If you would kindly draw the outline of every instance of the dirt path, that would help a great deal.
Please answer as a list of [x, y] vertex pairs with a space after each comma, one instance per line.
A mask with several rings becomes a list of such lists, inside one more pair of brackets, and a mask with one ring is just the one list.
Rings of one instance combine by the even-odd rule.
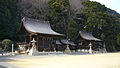
[[50, 56], [42, 57], [42, 58], [38, 56], [37, 57], [21, 58], [17, 58], [13, 59], [17, 61], [9, 61], [9, 63], [13, 64], [22, 68], [120, 68], [120, 53], [109, 53], [107, 54], [103, 54], [87, 55], [73, 55], [57, 56]]

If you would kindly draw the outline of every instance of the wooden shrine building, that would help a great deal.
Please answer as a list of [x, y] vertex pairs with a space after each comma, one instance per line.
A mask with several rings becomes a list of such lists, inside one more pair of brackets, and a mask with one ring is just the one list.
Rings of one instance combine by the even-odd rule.
[[78, 38], [77, 36], [76, 42], [79, 49], [89, 49], [90, 46], [89, 46], [91, 43], [92, 47], [93, 50], [98, 50], [99, 48], [103, 48], [103, 44], [102, 40], [96, 38], [92, 35], [93, 34], [85, 31], [79, 31]]
[[56, 37], [61, 36], [63, 36], [63, 34], [60, 34], [52, 30], [50, 26], [49, 21], [44, 21], [33, 19], [27, 18], [23, 18], [22, 21], [21, 27], [19, 31], [20, 32], [18, 32], [21, 37], [19, 38], [21, 38], [21, 42], [25, 42], [29, 44], [29, 47], [31, 47], [31, 42], [33, 38], [37, 41], [36, 44], [36, 49], [39, 51], [51, 51], [56, 50], [56, 43], [54, 43], [54, 45], [52, 45], [53, 43], [52, 42], [56, 40]]

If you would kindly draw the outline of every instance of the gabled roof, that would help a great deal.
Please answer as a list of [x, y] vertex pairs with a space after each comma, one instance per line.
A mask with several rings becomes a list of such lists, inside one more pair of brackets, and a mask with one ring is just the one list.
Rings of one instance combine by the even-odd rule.
[[96, 38], [91, 34], [93, 33], [89, 33], [84, 31], [79, 31], [80, 36], [84, 39], [86, 40], [95, 41], [103, 41], [101, 40]]
[[62, 39], [64, 40], [61, 40], [61, 44], [62, 43], [66, 45], [69, 44], [69, 45], [76, 46], [74, 43], [75, 42], [69, 41], [65, 40], [67, 39]]
[[56, 44], [58, 45], [62, 45], [59, 40], [56, 40]]
[[59, 36], [57, 35], [61, 36], [64, 34], [60, 34], [52, 30], [50, 26], [49, 21], [42, 21], [34, 19], [27, 18], [23, 18], [22, 21], [23, 21], [23, 25], [28, 32], [30, 33], [37, 34], [37, 33], [40, 34], [53, 35], [57, 36], [55, 35]]

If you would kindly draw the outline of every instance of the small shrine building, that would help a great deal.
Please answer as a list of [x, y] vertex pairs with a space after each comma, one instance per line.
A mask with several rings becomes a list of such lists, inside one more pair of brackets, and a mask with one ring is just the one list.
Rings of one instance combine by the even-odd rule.
[[93, 34], [85, 31], [79, 31], [79, 33], [76, 40], [77, 45], [78, 49], [85, 49], [89, 50], [91, 46], [92, 50], [96, 51], [100, 51], [100, 49], [103, 50], [105, 50], [105, 46], [102, 40], [99, 39], [94, 37], [95, 36], [91, 35]]

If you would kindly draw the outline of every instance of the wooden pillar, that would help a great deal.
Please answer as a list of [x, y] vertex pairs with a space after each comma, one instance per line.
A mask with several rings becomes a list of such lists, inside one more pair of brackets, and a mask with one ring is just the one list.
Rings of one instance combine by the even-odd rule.
[[31, 45], [27, 48], [30, 49], [32, 44], [31, 43], [32, 39], [32, 35], [30, 33], [30, 38], [29, 45]]
[[24, 36], [25, 41], [23, 42], [26, 42], [26, 36]]
[[38, 51], [38, 43], [39, 39], [37, 34], [37, 48], [36, 48]]
[[52, 41], [50, 37], [49, 39], [49, 51], [51, 51], [51, 47], [52, 43], [51, 41]]
[[54, 47], [54, 52], [56, 52], [56, 36], [54, 42], [55, 42]]
[[42, 38], [43, 42], [43, 53], [45, 48], [44, 45], [45, 45], [44, 42], [44, 37]]
[[30, 43], [32, 40], [32, 35], [30, 33]]
[[32, 35], [30, 33], [30, 41], [29, 42], [31, 47]]
[[52, 41], [53, 41], [51, 37], [50, 44], [50, 51], [52, 51]]

